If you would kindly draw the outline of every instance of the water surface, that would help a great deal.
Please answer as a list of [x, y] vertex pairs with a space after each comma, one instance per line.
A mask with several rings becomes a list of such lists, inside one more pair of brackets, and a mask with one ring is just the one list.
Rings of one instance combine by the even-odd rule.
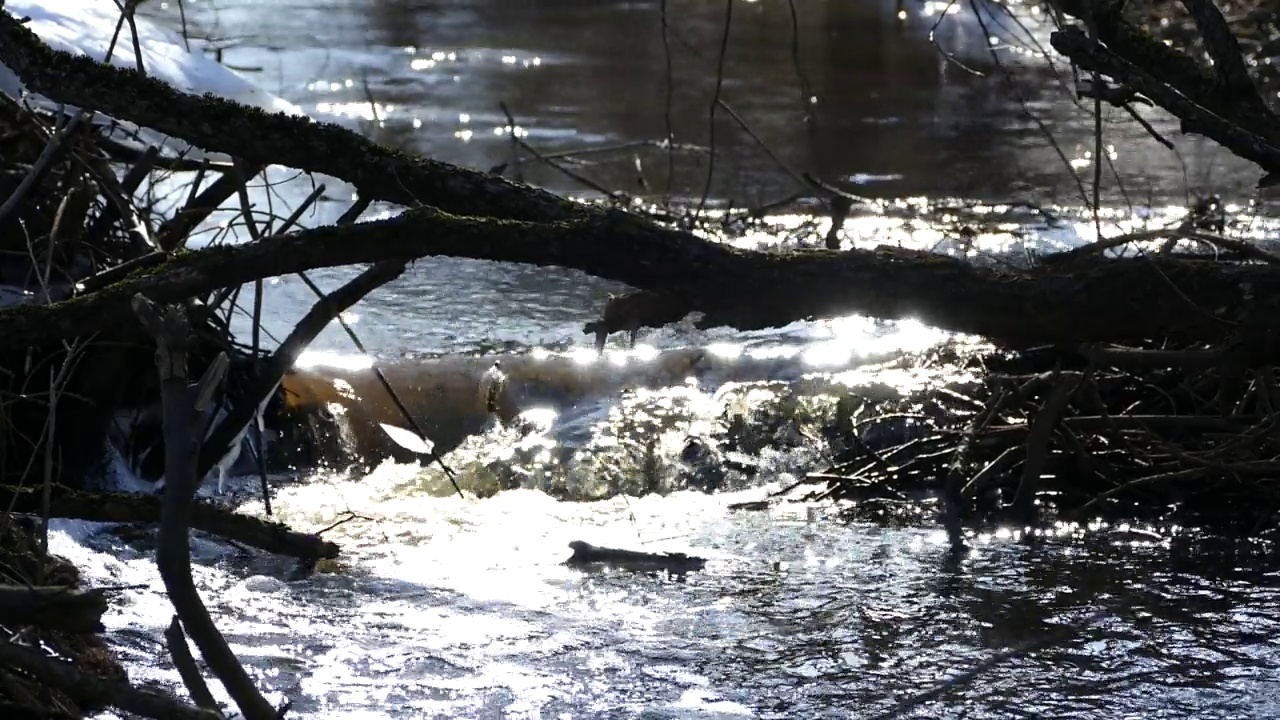
[[[451, 497], [440, 470], [389, 462], [365, 477], [334, 471], [281, 487], [274, 504], [285, 522], [326, 533], [344, 546], [344, 564], [303, 581], [285, 582], [289, 564], [199, 539], [196, 580], [257, 682], [305, 718], [866, 718], [1004, 649], [1042, 643], [916, 711], [915, 717], [1239, 718], [1276, 716], [1276, 575], [1265, 543], [1223, 552], [1165, 528], [1069, 528], [1029, 545], [1009, 536], [981, 539], [968, 559], [950, 560], [933, 527], [893, 529], [833, 522], [829, 509], [786, 504], [766, 513], [733, 513], [728, 504], [764, 496], [822, 461], [827, 447], [801, 439], [743, 453], [724, 438], [733, 416], [770, 417], [794, 388], [813, 405], [780, 425], [779, 437], [802, 438], [826, 413], [839, 387], [939, 382], [937, 369], [867, 366], [870, 357], [937, 342], [942, 334], [917, 325], [843, 318], [747, 334], [679, 325], [641, 335], [644, 358], [714, 350], [712, 370], [680, 371], [621, 352], [587, 359], [580, 329], [620, 287], [574, 272], [429, 258], [348, 315], [374, 356], [401, 363], [403, 388], [473, 382], [490, 360], [424, 361], [441, 353], [523, 355], [522, 392], [554, 408], [548, 430], [527, 436], [488, 426], [447, 456], [470, 491], [521, 476], [520, 487], [482, 500]], [[670, 0], [672, 81], [668, 82], [659, 2], [328, 0], [185, 0], [190, 32], [225, 44], [223, 58], [315, 116], [336, 119], [386, 142], [476, 169], [512, 162], [512, 133], [548, 154], [597, 150], [571, 167], [611, 190], [666, 194], [666, 92], [676, 144], [672, 195], [687, 202], [701, 195], [711, 145], [708, 124], [725, 3]], [[980, 253], [1015, 255], [1072, 247], [1093, 237], [1090, 219], [1067, 210], [1061, 223], [1009, 207], [936, 213], [921, 196], [1074, 202], [1075, 187], [1025, 109], [1037, 112], [1079, 170], [1090, 172], [1091, 126], [1035, 58], [1001, 51], [1024, 70], [1013, 94], [993, 80], [988, 34], [967, 10], [936, 25], [941, 54], [927, 37], [945, 4], [797, 1], [800, 72], [795, 67], [787, 2], [736, 2], [720, 96], [782, 162], [776, 161], [720, 109], [711, 205], [767, 203], [796, 191], [785, 165], [894, 201], [845, 225], [845, 247], [891, 244], [960, 253], [956, 223], [978, 222]], [[1244, 201], [1257, 173], [1195, 139], [1178, 139], [1186, 165], [1114, 113], [1107, 134], [1126, 192], [1108, 181], [1111, 231], [1172, 222], [1187, 190], [1220, 189]], [[99, 527], [67, 522], [55, 536], [54, 549], [80, 564], [92, 584], [131, 585], [107, 617], [112, 639], [136, 677], [178, 686], [161, 644], [170, 613], [145, 539], [126, 542]], [[559, 565], [570, 539], [704, 554], [708, 570], [682, 579], [573, 572]], [[688, 437], [706, 438], [741, 467], [718, 495], [683, 489], [693, 464], [683, 453]], [[296, 278], [269, 281], [267, 334], [281, 338], [312, 300]], [[762, 248], [813, 245], [827, 228], [786, 214], [737, 243]], [[525, 180], [564, 192], [594, 192], [543, 165], [521, 163]], [[661, 493], [577, 503], [555, 501], [553, 493], [612, 494], [650, 481]], [[350, 341], [331, 327], [316, 344], [332, 363], [352, 363]], [[173, 28], [181, 24], [176, 3], [153, 2], [143, 8]], [[343, 210], [343, 189], [336, 187], [313, 225]], [[352, 271], [316, 273], [331, 288]], [[333, 384], [318, 357], [310, 370]], [[1002, 48], [1019, 31], [996, 30]], [[1266, 235], [1262, 224], [1236, 232]]]
[[[267, 4], [239, 0], [186, 0], [186, 19], [192, 36], [219, 39], [225, 63], [253, 70], [257, 81], [320, 118], [365, 120], [374, 138], [449, 162], [484, 170], [512, 160], [511, 127], [499, 104], [506, 103], [521, 137], [544, 154], [591, 151], [570, 167], [610, 191], [666, 193], [667, 153], [653, 147], [606, 152], [607, 148], [665, 141], [668, 117], [678, 148], [672, 191], [678, 197], [701, 197], [711, 142], [709, 116], [719, 76], [719, 97], [738, 117], [718, 108], [711, 198], [749, 205], [775, 201], [800, 189], [789, 173], [806, 171], [877, 197], [952, 196], [1005, 199], [1017, 194], [1043, 202], [1080, 202], [1075, 184], [1044, 130], [1091, 183], [1092, 119], [1070, 96], [1068, 67], [1048, 46], [1049, 28], [1036, 9], [1016, 4], [1017, 18], [987, 8], [980, 24], [968, 3], [865, 0], [795, 3], [796, 24], [785, 1], [735, 2], [722, 72], [717, 74], [727, 4], [710, 0], [618, 2], [450, 0], [280, 0]], [[1196, 136], [1183, 137], [1161, 112], [1143, 111], [1159, 133], [1177, 142], [1178, 154], [1164, 149], [1121, 109], [1106, 112], [1105, 195], [1113, 202], [1180, 202], [1191, 192], [1222, 192], [1238, 201], [1249, 197], [1259, 172]], [[525, 163], [525, 180], [560, 190], [596, 194], [584, 185], [538, 163]], [[989, 36], [1002, 63], [1017, 70], [1013, 87], [1006, 86], [988, 47]], [[175, 27], [179, 25], [177, 2], [148, 9]], [[670, 28], [664, 48], [662, 7]]]

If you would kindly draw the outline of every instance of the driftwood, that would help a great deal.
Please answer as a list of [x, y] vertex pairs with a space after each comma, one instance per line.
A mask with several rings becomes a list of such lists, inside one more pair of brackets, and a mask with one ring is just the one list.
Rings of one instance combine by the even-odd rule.
[[[236, 513], [206, 502], [198, 500], [192, 504], [192, 528], [247, 546], [283, 555], [307, 559], [337, 558], [340, 551], [337, 545], [316, 535], [296, 532], [282, 524]], [[50, 500], [51, 517], [70, 518], [99, 522], [159, 522], [161, 515], [161, 499], [153, 496], [124, 493], [101, 493], [76, 490], [55, 484]], [[11, 503], [14, 512], [39, 514], [41, 500], [39, 487], [0, 486], [0, 499], [7, 505]]]
[[87, 590], [64, 587], [0, 585], [0, 625], [12, 628], [24, 626], [36, 626], [47, 629], [80, 634], [98, 633], [104, 630], [101, 620], [108, 607], [105, 591], [99, 589]]
[[81, 705], [114, 707], [138, 715], [159, 720], [222, 720], [220, 714], [186, 705], [158, 691], [137, 689], [123, 682], [110, 681], [82, 671], [68, 663], [31, 648], [6, 642], [0, 644], [0, 663], [21, 669], [35, 677], [46, 686], [61, 691]]
[[785, 324], [796, 320], [857, 313], [889, 319], [912, 317], [941, 328], [1022, 343], [1122, 342], [1161, 337], [1207, 343], [1230, 338], [1265, 343], [1280, 330], [1280, 269], [1263, 265], [1226, 265], [1197, 260], [1139, 257], [1011, 273], [976, 267], [954, 258], [887, 251], [805, 251], [773, 254], [739, 250], [657, 227], [621, 211], [601, 211], [600, 217], [549, 224], [465, 218], [422, 207], [389, 219], [340, 228], [328, 227], [266, 239], [257, 243], [185, 253], [95, 293], [47, 306], [27, 306], [0, 311], [0, 335], [17, 345], [46, 343], [112, 327], [128, 318], [128, 300], [138, 291], [159, 302], [170, 302], [225, 286], [322, 267], [440, 255], [573, 268], [642, 288], [686, 292], [693, 310], [705, 312], [700, 327], [720, 325], [751, 329]]
[[680, 553], [652, 553], [619, 549], [593, 545], [584, 541], [570, 541], [569, 546], [573, 551], [572, 556], [564, 563], [572, 567], [583, 567], [595, 565], [605, 565], [635, 572], [650, 572], [665, 571], [678, 574], [701, 570], [705, 567], [705, 559]]
[[[163, 498], [159, 545], [156, 562], [167, 592], [183, 628], [200, 650], [214, 675], [220, 680], [247, 720], [277, 720], [278, 712], [263, 696], [236, 656], [208, 613], [192, 577], [190, 542], [191, 503], [200, 479], [196, 472], [199, 454], [200, 432], [214, 387], [220, 384], [226, 368], [226, 362], [215, 362], [195, 387], [187, 384], [187, 352], [191, 336], [185, 315], [175, 306], [163, 308], [163, 316], [144, 297], [136, 296], [133, 306], [144, 326], [157, 343], [156, 358], [160, 376], [164, 423], [166, 493]], [[191, 689], [194, 697], [208, 696], [202, 683]]]

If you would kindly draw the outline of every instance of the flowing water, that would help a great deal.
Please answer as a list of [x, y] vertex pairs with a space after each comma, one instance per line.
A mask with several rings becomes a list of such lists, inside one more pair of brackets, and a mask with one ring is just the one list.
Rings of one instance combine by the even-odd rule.
[[[366, 475], [337, 471], [281, 483], [273, 504], [281, 520], [341, 542], [344, 559], [308, 579], [288, 582], [289, 563], [198, 539], [196, 578], [219, 623], [260, 684], [304, 718], [867, 718], [1006, 649], [1036, 645], [916, 710], [916, 717], [1273, 718], [1279, 681], [1277, 574], [1268, 545], [1228, 546], [1173, 528], [1065, 527], [1027, 544], [1010, 532], [979, 538], [970, 557], [951, 560], [934, 527], [890, 528], [835, 522], [832, 507], [784, 504], [764, 513], [729, 509], [789, 484], [827, 452], [816, 432], [843, 387], [895, 392], [953, 380], [946, 369], [892, 361], [947, 338], [921, 325], [847, 318], [750, 333], [697, 330], [687, 324], [643, 333], [634, 352], [615, 343], [598, 359], [580, 329], [620, 287], [574, 272], [430, 258], [356, 307], [347, 317], [434, 436], [453, 448], [446, 459], [477, 498], [457, 499], [440, 470], [388, 460]], [[609, 189], [665, 194], [667, 89], [661, 6], [671, 22], [672, 197], [687, 202], [701, 195], [709, 144], [707, 122], [725, 3], [450, 0], [184, 0], [185, 21], [193, 37], [215, 38], [225, 61], [314, 116], [336, 119], [384, 141], [482, 170], [511, 161], [513, 133], [547, 154], [592, 150], [571, 167]], [[736, 2], [721, 97], [784, 164], [889, 200], [845, 224], [846, 246], [889, 244], [962, 253], [953, 239], [960, 223], [978, 228], [977, 255], [1056, 251], [1092, 238], [1092, 221], [1068, 210], [1052, 221], [999, 201], [1076, 202], [1075, 186], [1025, 110], [1036, 111], [1076, 167], [1090, 173], [1091, 126], [1034, 58], [1004, 50], [1003, 59], [1026, 70], [1012, 97], [991, 76], [988, 36], [1003, 48], [1022, 33], [1005, 18], [984, 29], [967, 10], [949, 15], [946, 3], [799, 2], [795, 33], [786, 1]], [[96, 584], [123, 586], [106, 621], [133, 677], [178, 686], [161, 637], [170, 615], [147, 540], [88, 523], [61, 523], [52, 543]], [[1108, 230], [1173, 222], [1187, 191], [1217, 190], [1244, 202], [1257, 173], [1193, 140], [1180, 139], [1181, 160], [1114, 115], [1108, 157], [1128, 185], [1111, 185]], [[396, 418], [343, 334], [330, 327], [294, 382], [342, 409], [354, 438]], [[712, 206], [768, 203], [795, 191], [788, 172], [721, 111]], [[572, 540], [702, 554], [708, 569], [682, 578], [575, 572], [561, 565]], [[521, 433], [486, 423], [477, 384], [495, 357], [503, 359], [513, 398], [534, 429]], [[765, 248], [817, 242], [827, 228], [800, 215], [780, 215], [735, 243]], [[282, 337], [312, 300], [298, 281], [268, 282], [266, 336]], [[523, 179], [569, 194], [583, 186], [541, 164], [521, 162]], [[335, 184], [307, 224], [329, 221], [344, 209], [348, 189]], [[768, 429], [765, 443], [730, 440], [737, 416]], [[173, 0], [143, 6], [159, 23], [183, 25]], [[919, 198], [984, 198], [997, 204], [948, 210]], [[711, 449], [716, 477], [689, 449], [692, 437]], [[1260, 222], [1235, 231], [1252, 238], [1275, 232]], [[315, 275], [328, 287], [351, 275], [337, 270]], [[287, 202], [311, 190], [296, 183], [281, 190]]]

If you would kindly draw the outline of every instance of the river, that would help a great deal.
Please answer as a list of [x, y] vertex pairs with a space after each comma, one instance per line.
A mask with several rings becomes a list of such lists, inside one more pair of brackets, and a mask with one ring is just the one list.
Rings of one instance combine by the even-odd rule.
[[[506, 359], [522, 398], [544, 409], [545, 432], [526, 437], [481, 426], [446, 457], [471, 491], [516, 466], [529, 481], [481, 500], [451, 497], [438, 470], [387, 461], [366, 475], [335, 471], [281, 483], [273, 503], [280, 518], [302, 529], [324, 529], [344, 547], [344, 563], [304, 580], [286, 582], [288, 563], [198, 539], [196, 578], [220, 625], [261, 686], [303, 718], [867, 718], [1008, 648], [1038, 644], [916, 710], [914, 717], [1261, 718], [1278, 714], [1280, 603], [1270, 546], [1227, 544], [1179, 528], [1063, 527], [1028, 545], [1009, 532], [977, 538], [970, 556], [953, 561], [934, 526], [892, 528], [838, 522], [834, 507], [783, 504], [768, 512], [734, 513], [729, 504], [763, 497], [823, 460], [818, 443], [776, 443], [739, 460], [753, 467], [713, 494], [686, 489], [685, 438], [723, 439], [725, 418], [786, 416], [781, 433], [806, 424], [787, 399], [799, 397], [819, 416], [842, 386], [909, 387], [946, 380], [944, 369], [874, 364], [947, 338], [920, 325], [847, 318], [750, 333], [675, 327], [642, 333], [635, 352], [613, 341], [605, 358], [595, 358], [581, 329], [620, 286], [564, 271], [431, 258], [354, 308], [348, 318], [378, 362], [395, 367], [406, 389], [444, 381], [470, 388], [495, 356]], [[726, 4], [700, 0], [667, 1], [672, 65], [668, 78], [659, 2], [442, 0], [171, 0], [143, 6], [150, 19], [225, 44], [222, 60], [316, 117], [335, 119], [391, 144], [481, 170], [511, 161], [511, 127], [498, 104], [507, 103], [520, 137], [545, 154], [588, 151], [572, 168], [604, 187], [697, 203], [708, 165], [708, 119]], [[956, 218], [977, 223], [983, 252], [1053, 251], [1093, 237], [1074, 184], [1026, 109], [1034, 111], [1077, 167], [1091, 175], [1092, 124], [1033, 57], [1001, 51], [1021, 72], [1012, 95], [993, 78], [988, 35], [969, 10], [935, 2], [798, 2], [794, 32], [788, 2], [736, 2], [720, 96], [752, 133], [720, 108], [709, 206], [753, 206], [784, 198], [796, 189], [788, 170], [808, 171], [889, 204], [845, 224], [846, 246], [889, 244], [953, 251]], [[51, 547], [80, 566], [91, 584], [124, 586], [105, 621], [134, 678], [179, 687], [161, 637], [171, 615], [147, 539], [84, 523], [62, 522]], [[1133, 228], [1175, 217], [1188, 192], [1217, 191], [1245, 203], [1258, 173], [1200, 141], [1180, 138], [1181, 160], [1116, 113], [1108, 117], [1110, 156], [1126, 187], [1108, 182], [1109, 223]], [[572, 571], [561, 565], [571, 539], [692, 552], [709, 558], [707, 570], [680, 579]], [[264, 327], [280, 338], [311, 302], [299, 282], [269, 282]], [[316, 378], [363, 364], [342, 332], [329, 328], [303, 363]], [[767, 247], [822, 237], [801, 214], [782, 214], [739, 244]], [[595, 194], [559, 172], [525, 161], [523, 179], [564, 193]], [[997, 205], [1008, 200], [1066, 205], [1059, 223]], [[322, 223], [344, 210], [341, 186], [304, 223]], [[998, 203], [955, 212], [935, 209], [948, 197]], [[662, 146], [669, 114], [676, 139], [672, 176]], [[1006, 19], [990, 35], [1001, 49], [1018, 32]], [[670, 360], [692, 351], [710, 359], [691, 367]], [[642, 476], [653, 493], [625, 498]], [[349, 271], [316, 273], [330, 287]], [[604, 500], [555, 501], [552, 492]], [[432, 398], [423, 394], [413, 409], [427, 415]], [[296, 200], [310, 190], [294, 185], [283, 197]], [[1037, 642], [1069, 626], [1061, 640]]]

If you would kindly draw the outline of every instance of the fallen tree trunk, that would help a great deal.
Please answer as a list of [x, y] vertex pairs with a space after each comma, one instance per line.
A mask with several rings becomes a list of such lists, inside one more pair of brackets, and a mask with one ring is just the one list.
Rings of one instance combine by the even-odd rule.
[[64, 587], [0, 585], [0, 625], [12, 628], [24, 626], [35, 626], [47, 629], [80, 634], [98, 633], [104, 630], [101, 620], [108, 607], [105, 592], [99, 589], [85, 590]]
[[[296, 532], [284, 525], [240, 514], [197, 500], [192, 507], [192, 527], [199, 530], [251, 547], [283, 555], [307, 559], [337, 558], [339, 546], [316, 535]], [[161, 515], [161, 499], [153, 496], [124, 493], [99, 493], [74, 490], [60, 485], [54, 485], [50, 501], [50, 517], [69, 518], [100, 522], [159, 522]], [[0, 501], [15, 512], [40, 514], [42, 487], [0, 486]]]
[[1238, 335], [1263, 337], [1280, 331], [1280, 268], [1260, 265], [1226, 265], [1197, 260], [1145, 257], [1081, 263], [1014, 273], [976, 267], [949, 257], [891, 251], [804, 251], [772, 253], [745, 251], [657, 228], [620, 210], [594, 217], [547, 224], [465, 218], [422, 207], [385, 220], [344, 227], [325, 227], [244, 245], [184, 253], [90, 295], [47, 306], [26, 306], [0, 311], [0, 335], [16, 345], [37, 345], [109, 328], [129, 317], [129, 298], [139, 292], [158, 302], [170, 302], [225, 286], [321, 267], [439, 255], [572, 268], [651, 291], [683, 290], [692, 310], [706, 312], [702, 326], [723, 325], [747, 329], [784, 325], [792, 321], [857, 313], [886, 319], [913, 318], [941, 328], [1020, 343], [1061, 342], [1130, 342], [1157, 337], [1212, 343]]
[[[218, 98], [189, 96], [142, 75], [50, 49], [9, 16], [0, 16], [0, 57], [33, 89], [65, 102], [93, 108], [250, 161], [280, 163], [345, 179], [367, 197], [406, 204], [430, 203], [392, 219], [340, 228], [322, 228], [242, 246], [181, 254], [156, 267], [139, 270], [102, 290], [48, 307], [23, 307], [0, 311], [0, 335], [16, 345], [39, 345], [109, 328], [129, 317], [129, 299], [138, 292], [159, 303], [173, 302], [221, 287], [322, 267], [439, 255], [572, 268], [644, 290], [684, 293], [691, 310], [706, 313], [701, 325], [756, 329], [802, 320], [857, 313], [886, 319], [915, 318], [938, 327], [1019, 343], [1058, 342], [1133, 342], [1156, 337], [1208, 343], [1244, 335], [1247, 340], [1274, 335], [1280, 274], [1268, 268], [1144, 258], [1051, 268], [1021, 274], [999, 273], [934, 255], [868, 251], [763, 253], [737, 250], [665, 228], [626, 212], [583, 205], [494, 177], [386, 149], [337, 126], [263, 112]], [[1213, 77], [1201, 75], [1208, 88], [1196, 96], [1213, 99]], [[468, 217], [453, 213], [489, 215], [500, 219]], [[1255, 111], [1254, 126], [1266, 120]]]

